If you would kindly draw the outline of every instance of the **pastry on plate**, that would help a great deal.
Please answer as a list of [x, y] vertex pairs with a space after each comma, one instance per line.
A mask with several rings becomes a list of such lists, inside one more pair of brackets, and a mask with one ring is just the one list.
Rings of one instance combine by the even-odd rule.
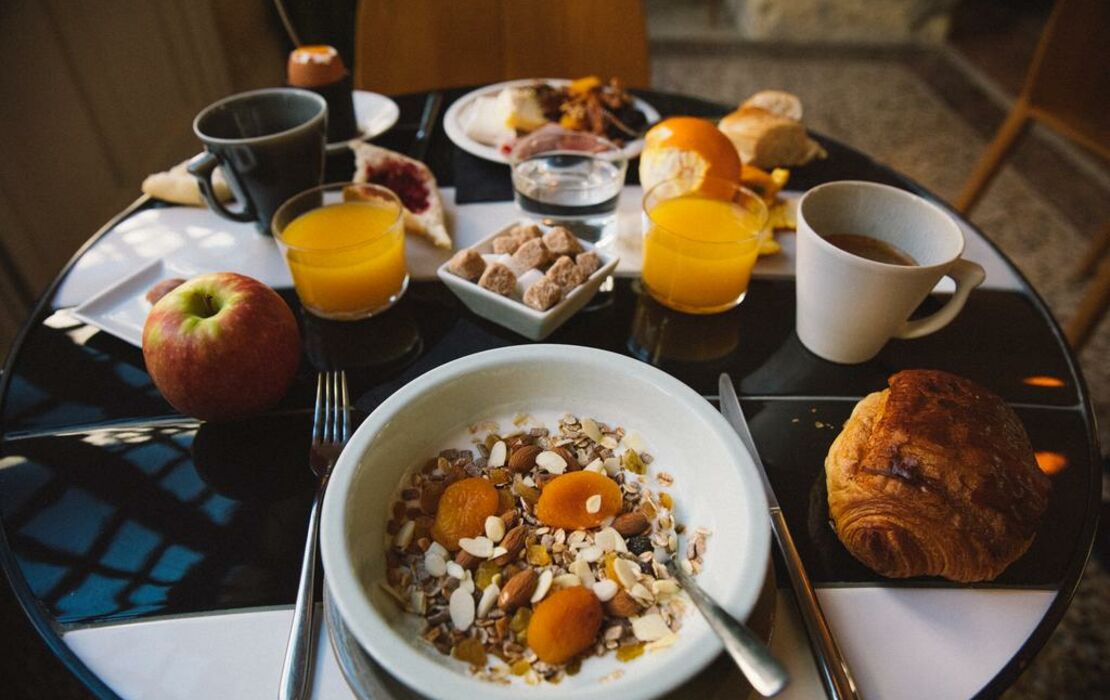
[[936, 370], [905, 370], [890, 377], [889, 388], [861, 399], [830, 449], [825, 462], [829, 510], [838, 537], [853, 556], [878, 573], [888, 577], [939, 576], [958, 582], [988, 581], [995, 578], [1030, 547], [1047, 505], [1051, 483], [1038, 467], [1028, 437], [1018, 417], [1000, 398], [962, 377]]
[[404, 206], [404, 225], [407, 232], [424, 237], [437, 247], [450, 250], [453, 244], [445, 226], [444, 211], [435, 177], [425, 164], [394, 151], [366, 143], [355, 143], [350, 146], [355, 153], [356, 163], [353, 182], [370, 183], [386, 187], [396, 194]]

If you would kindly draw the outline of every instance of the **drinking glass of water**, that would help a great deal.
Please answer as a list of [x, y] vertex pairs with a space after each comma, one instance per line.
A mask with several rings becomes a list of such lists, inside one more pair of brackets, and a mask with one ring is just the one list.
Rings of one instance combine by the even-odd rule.
[[627, 168], [627, 160], [618, 146], [603, 138], [588, 133], [557, 129], [545, 129], [517, 141], [510, 155], [513, 187], [517, 206], [528, 215], [541, 220], [545, 225], [563, 225], [579, 238], [597, 244], [606, 243], [616, 238], [616, 211]]

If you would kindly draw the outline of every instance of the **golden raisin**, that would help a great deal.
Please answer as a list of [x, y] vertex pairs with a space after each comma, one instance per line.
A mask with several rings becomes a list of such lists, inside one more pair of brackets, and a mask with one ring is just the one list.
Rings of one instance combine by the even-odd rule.
[[576, 586], [551, 593], [536, 606], [527, 630], [527, 643], [541, 660], [550, 664], [564, 663], [591, 647], [601, 626], [604, 615], [600, 601], [592, 591], [582, 586]]
[[546, 548], [543, 545], [535, 544], [528, 547], [527, 556], [527, 561], [534, 566], [545, 566], [551, 563], [551, 558]]
[[532, 668], [530, 663], [527, 660], [521, 659], [512, 664], [510, 668], [512, 674], [518, 676], [523, 676]]
[[489, 473], [491, 482], [499, 486], [509, 482], [510, 474], [507, 469], [499, 468], [492, 468]]
[[483, 644], [478, 640], [474, 638], [466, 638], [455, 645], [452, 651], [452, 656], [457, 659], [467, 662], [475, 666], [484, 667], [487, 662], [487, 656]]
[[482, 591], [490, 585], [494, 576], [500, 573], [501, 567], [491, 560], [485, 560], [479, 565], [474, 580], [477, 590]]
[[661, 505], [669, 510], [673, 510], [674, 505], [673, 500], [670, 494], [665, 492], [661, 492], [659, 500]]
[[[620, 512], [622, 505], [622, 493], [617, 483], [605, 475], [588, 471], [576, 471], [560, 475], [545, 486], [535, 508], [536, 517], [546, 525], [569, 529], [583, 529], [597, 527], [606, 519]], [[593, 496], [600, 496], [600, 501], [595, 511], [590, 511], [588, 503]]]
[[631, 471], [636, 474], [644, 474], [647, 468], [636, 451], [629, 449], [622, 455], [621, 459], [622, 467], [627, 470]]
[[500, 503], [497, 489], [487, 480], [480, 477], [471, 477], [454, 482], [446, 488], [439, 502], [432, 533], [435, 540], [450, 551], [459, 550], [459, 538], [478, 536], [484, 532], [484, 524], [487, 517], [497, 514]]
[[521, 632], [528, 627], [532, 614], [531, 608], [525, 607], [521, 607], [516, 610], [511, 619], [510, 624], [510, 628], [515, 632]]
[[623, 662], [631, 661], [644, 653], [645, 644], [641, 642], [623, 646], [618, 648], [616, 654], [617, 659]]
[[529, 504], [534, 506], [539, 501], [541, 494], [539, 490], [529, 486], [520, 479], [516, 479], [513, 486], [514, 493], [522, 498]]

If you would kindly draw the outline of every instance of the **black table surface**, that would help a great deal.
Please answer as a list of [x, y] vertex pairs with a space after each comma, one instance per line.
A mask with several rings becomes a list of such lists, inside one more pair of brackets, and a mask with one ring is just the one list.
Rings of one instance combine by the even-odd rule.
[[[62, 644], [58, 633], [74, 625], [291, 603], [295, 600], [307, 513], [314, 486], [306, 461], [316, 369], [346, 367], [361, 416], [422, 372], [475, 352], [529, 341], [471, 313], [439, 282], [414, 282], [400, 304], [378, 318], [353, 324], [326, 323], [303, 312], [291, 290], [280, 290], [299, 315], [305, 352], [295, 385], [277, 408], [255, 419], [227, 425], [205, 424], [176, 414], [153, 387], [138, 349], [104, 332], [92, 332], [51, 302], [53, 287], [32, 315], [9, 358], [0, 386], [0, 560], [28, 614], [50, 647], [99, 694], [111, 694]], [[794, 334], [794, 286], [791, 280], [755, 279], [743, 305], [718, 316], [693, 317], [666, 310], [642, 294], [635, 279], [619, 280], [546, 341], [582, 345], [628, 354], [673, 374], [713, 402], [719, 372], [730, 373], [738, 387], [757, 442], [813, 582], [825, 586], [951, 586], [936, 579], [884, 580], [849, 556], [828, 526], [823, 474], [823, 456], [857, 400], [885, 386], [887, 376], [903, 368], [937, 368], [968, 376], [1013, 404], [1038, 452], [1057, 453], [1068, 466], [1054, 475], [1049, 512], [1031, 549], [990, 586], [1049, 589], [1060, 591], [1041, 625], [1019, 654], [984, 692], [1006, 685], [1040, 647], [1062, 615], [1090, 550], [1099, 498], [1098, 451], [1087, 394], [1075, 360], [1042, 301], [1033, 291], [976, 290], [953, 324], [923, 339], [891, 342], [873, 361], [853, 366], [834, 365], [808, 353]], [[454, 147], [437, 124], [426, 157], [441, 184], [483, 197], [508, 183], [507, 166], [480, 161]], [[823, 138], [830, 157], [792, 172], [792, 190], [838, 178], [886, 182], [930, 196], [922, 188], [857, 151]], [[426, 96], [398, 97], [402, 119], [376, 142], [403, 152], [411, 145]], [[643, 94], [661, 113], [715, 116], [728, 111], [719, 105], [674, 95]], [[349, 153], [329, 158], [328, 180], [349, 180], [354, 165]], [[920, 312], [944, 301], [931, 297]], [[463, 92], [447, 91], [445, 105]]]

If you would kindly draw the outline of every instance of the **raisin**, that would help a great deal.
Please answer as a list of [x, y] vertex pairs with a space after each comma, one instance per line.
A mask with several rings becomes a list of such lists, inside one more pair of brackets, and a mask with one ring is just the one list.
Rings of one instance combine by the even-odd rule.
[[632, 553], [638, 556], [647, 551], [652, 551], [653, 547], [649, 537], [642, 535], [638, 535], [630, 538], [626, 541], [627, 549]]

